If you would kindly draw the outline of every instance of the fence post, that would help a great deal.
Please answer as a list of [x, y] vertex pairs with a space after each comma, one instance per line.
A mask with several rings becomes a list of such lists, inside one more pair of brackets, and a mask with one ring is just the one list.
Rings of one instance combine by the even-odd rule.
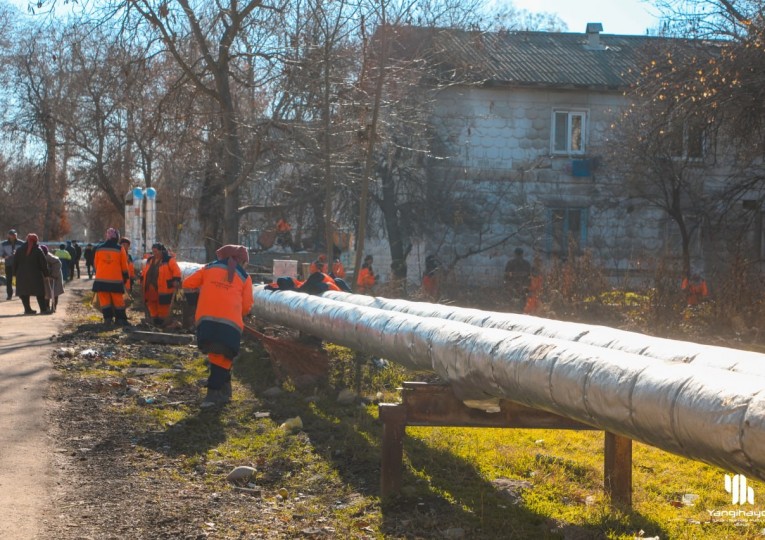
[[403, 441], [406, 424], [406, 410], [404, 404], [394, 404], [382, 403], [378, 405], [379, 417], [383, 424], [380, 479], [381, 493], [383, 497], [396, 493], [400, 490], [402, 482], [403, 454]]
[[606, 493], [610, 496], [612, 506], [627, 509], [632, 507], [632, 440], [609, 432], [605, 432], [604, 449], [604, 485]]

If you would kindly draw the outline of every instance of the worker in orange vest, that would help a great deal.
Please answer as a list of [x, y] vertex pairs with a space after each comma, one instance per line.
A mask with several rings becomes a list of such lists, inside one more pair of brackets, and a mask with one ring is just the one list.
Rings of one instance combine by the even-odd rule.
[[130, 248], [131, 242], [127, 237], [122, 237], [119, 242], [120, 246], [125, 250], [127, 256], [128, 266], [128, 271], [129, 279], [125, 281], [124, 285], [127, 292], [128, 292], [132, 289], [132, 285], [135, 279], [135, 270], [133, 257], [130, 253]]
[[124, 284], [129, 278], [129, 273], [126, 252], [119, 244], [119, 230], [110, 227], [106, 232], [105, 241], [97, 245], [94, 249], [94, 255], [95, 277], [92, 289], [97, 295], [98, 301], [101, 307], [104, 322], [109, 324], [113, 322], [120, 325], [129, 326], [129, 322], [127, 318], [124, 297], [125, 289]]
[[312, 262], [309, 267], [309, 275], [318, 272], [322, 272], [322, 273], [326, 271], [326, 254], [320, 254], [317, 259]]
[[540, 298], [542, 288], [543, 280], [538, 264], [534, 264], [531, 271], [527, 297], [523, 312], [526, 314], [535, 314], [538, 312], [541, 305]]
[[225, 245], [216, 251], [217, 259], [198, 270], [183, 281], [183, 289], [200, 289], [195, 318], [197, 340], [198, 348], [209, 356], [210, 372], [207, 383], [207, 394], [201, 406], [208, 407], [229, 402], [232, 396], [231, 373], [234, 357], [239, 353], [241, 337], [244, 326], [243, 317], [248, 314], [253, 304], [252, 280], [243, 267], [249, 260], [247, 248], [239, 245]]
[[340, 260], [339, 257], [335, 257], [332, 266], [331, 275], [336, 278], [345, 279], [346, 273], [344, 266]]
[[434, 301], [438, 300], [440, 296], [441, 274], [441, 264], [436, 255], [431, 254], [426, 257], [425, 264], [425, 270], [422, 277], [422, 288], [427, 298]]
[[146, 261], [143, 272], [143, 284], [144, 302], [154, 325], [162, 326], [170, 313], [174, 295], [181, 286], [181, 272], [174, 256], [169, 253], [162, 243], [154, 243], [151, 249], [151, 255]]
[[699, 273], [694, 272], [689, 279], [687, 277], [683, 279], [681, 286], [682, 290], [686, 291], [687, 295], [687, 306], [696, 306], [708, 296], [708, 288], [705, 280], [701, 277]]
[[364, 259], [363, 264], [356, 282], [357, 288], [357, 292], [361, 294], [370, 294], [376, 282], [376, 277], [372, 268], [373, 258], [371, 255], [367, 255]]

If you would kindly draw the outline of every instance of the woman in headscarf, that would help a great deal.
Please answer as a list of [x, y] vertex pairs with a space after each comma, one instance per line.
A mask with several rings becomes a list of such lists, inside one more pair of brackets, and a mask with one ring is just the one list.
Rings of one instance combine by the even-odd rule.
[[152, 322], [156, 326], [163, 326], [170, 314], [174, 296], [181, 284], [181, 271], [174, 256], [171, 255], [163, 244], [157, 242], [151, 246], [152, 254], [145, 262], [143, 273], [143, 284], [144, 302]]
[[50, 277], [45, 278], [46, 284], [46, 298], [49, 302], [50, 311], [55, 313], [57, 308], [58, 298], [64, 291], [64, 281], [62, 267], [62, 261], [50, 252], [47, 246], [41, 245], [41, 249], [45, 256], [50, 274]]
[[16, 278], [17, 294], [23, 303], [25, 315], [33, 315], [37, 313], [30, 305], [30, 296], [36, 297], [41, 314], [50, 314], [49, 306], [45, 296], [45, 278], [50, 275], [47, 262], [43, 253], [38, 244], [38, 235], [31, 233], [26, 236], [26, 242], [18, 247], [13, 260], [13, 271]]
[[243, 327], [243, 318], [252, 308], [253, 302], [251, 277], [246, 273], [244, 266], [248, 261], [247, 247], [238, 245], [225, 245], [216, 251], [217, 259], [197, 271], [183, 281], [183, 289], [199, 289], [195, 319], [198, 348], [208, 355], [210, 371], [207, 384], [207, 394], [202, 405], [204, 407], [227, 403], [232, 398], [231, 371], [234, 357], [238, 355]]

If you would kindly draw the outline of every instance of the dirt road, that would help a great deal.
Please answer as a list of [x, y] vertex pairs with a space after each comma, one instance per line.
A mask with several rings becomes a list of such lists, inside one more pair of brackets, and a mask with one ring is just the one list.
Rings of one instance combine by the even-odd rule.
[[[49, 494], [56, 481], [56, 471], [52, 463], [53, 444], [48, 437], [46, 406], [46, 395], [53, 372], [49, 356], [56, 343], [51, 339], [64, 325], [67, 305], [72, 295], [63, 294], [56, 314], [50, 315], [23, 316], [22, 302], [16, 297], [9, 301], [0, 300], [0, 521], [3, 529], [2, 538], [25, 540], [37, 537], [49, 503]], [[75, 280], [71, 286], [81, 289], [90, 285], [87, 280]], [[32, 309], [38, 309], [33, 298]], [[4, 286], [1, 297], [5, 298]]]

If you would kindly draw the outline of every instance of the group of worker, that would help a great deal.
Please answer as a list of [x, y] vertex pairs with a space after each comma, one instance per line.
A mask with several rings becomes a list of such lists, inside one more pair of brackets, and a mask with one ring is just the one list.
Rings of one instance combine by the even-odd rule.
[[[102, 313], [104, 323], [128, 326], [129, 322], [127, 317], [125, 295], [130, 295], [136, 276], [133, 259], [129, 252], [131, 241], [127, 238], [121, 237], [118, 229], [110, 228], [106, 231], [104, 241], [93, 247], [94, 280], [92, 289], [96, 296]], [[181, 272], [175, 259], [162, 243], [154, 243], [151, 248], [151, 253], [145, 260], [141, 281], [145, 308], [149, 319], [154, 325], [162, 326], [169, 315], [174, 296], [181, 284]]]
[[[198, 348], [207, 355], [210, 368], [207, 384], [207, 393], [202, 406], [212, 406], [228, 402], [232, 396], [231, 373], [233, 361], [239, 351], [244, 317], [250, 311], [253, 302], [251, 278], [244, 268], [249, 259], [245, 246], [226, 245], [216, 251], [216, 260], [204, 266], [184, 280], [174, 255], [161, 243], [154, 243], [143, 265], [141, 280], [145, 307], [152, 323], [161, 327], [170, 314], [175, 296], [180, 288], [197, 291], [195, 322]], [[95, 276], [92, 290], [97, 296], [104, 322], [110, 324], [129, 325], [126, 311], [125, 294], [129, 294], [136, 276], [134, 265], [129, 252], [130, 239], [120, 237], [118, 229], [110, 228], [106, 230], [104, 241], [94, 247]]]

